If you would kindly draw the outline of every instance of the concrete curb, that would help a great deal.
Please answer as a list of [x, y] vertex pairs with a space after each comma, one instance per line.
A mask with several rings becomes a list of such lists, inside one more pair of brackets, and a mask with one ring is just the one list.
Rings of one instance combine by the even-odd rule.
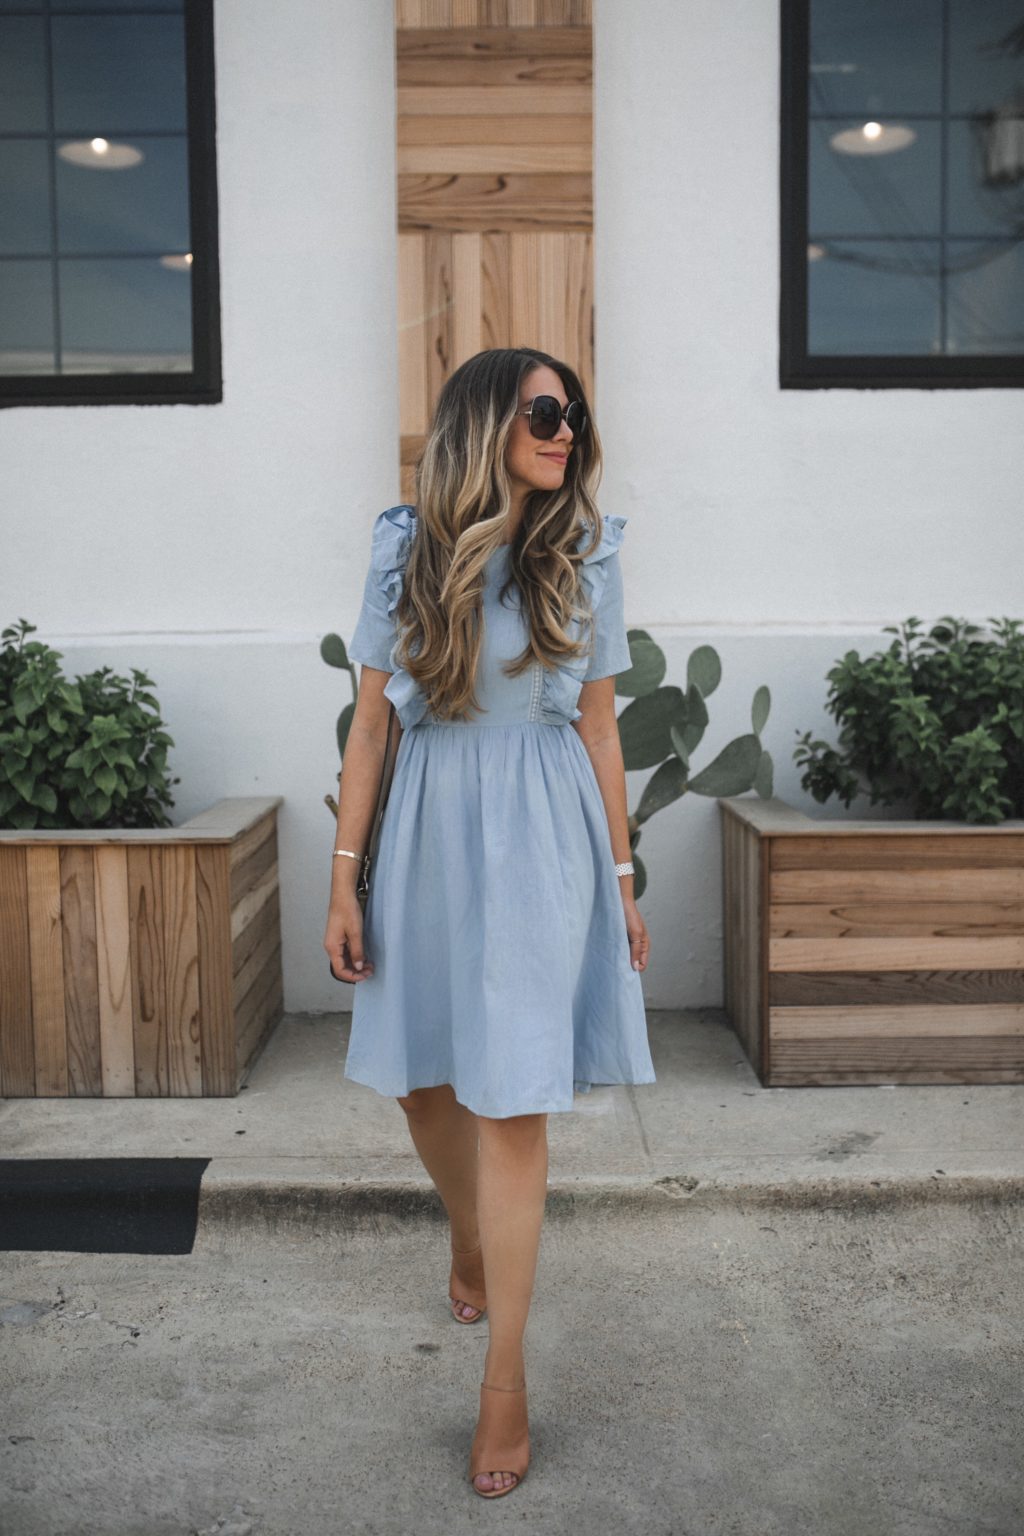
[[[748, 1181], [701, 1180], [685, 1175], [670, 1175], [646, 1181], [626, 1176], [564, 1180], [549, 1185], [545, 1218], [558, 1220], [580, 1215], [648, 1216], [686, 1206], [703, 1208], [787, 1208], [791, 1210], [861, 1210], [943, 1204], [1012, 1205], [1024, 1203], [1024, 1175], [816, 1179], [756, 1183]], [[204, 1179], [200, 1193], [199, 1230], [263, 1224], [274, 1230], [324, 1221], [358, 1223], [380, 1219], [436, 1221], [444, 1214], [434, 1186], [422, 1180], [252, 1178], [242, 1173]]]

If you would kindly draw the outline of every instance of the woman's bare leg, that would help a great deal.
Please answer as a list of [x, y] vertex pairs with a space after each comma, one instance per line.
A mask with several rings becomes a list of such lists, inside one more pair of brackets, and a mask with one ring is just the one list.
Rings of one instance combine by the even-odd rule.
[[[457, 1101], [450, 1084], [435, 1088], [419, 1089], [398, 1100], [405, 1113], [415, 1147], [442, 1198], [451, 1223], [453, 1246], [464, 1250], [482, 1244], [489, 1319], [489, 1339], [483, 1378], [491, 1387], [519, 1387], [525, 1378], [524, 1337], [534, 1284], [547, 1191], [548, 1150], [546, 1113], [497, 1119], [476, 1116]], [[506, 1470], [496, 1467], [491, 1474], [478, 1473], [477, 1484], [484, 1492], [512, 1481]]]
[[[489, 1341], [483, 1376], [489, 1386], [519, 1388], [525, 1379], [524, 1337], [534, 1284], [547, 1191], [548, 1165], [547, 1114], [530, 1114], [501, 1119], [478, 1117], [480, 1140], [478, 1183], [478, 1219], [483, 1252], [489, 1316]], [[475, 1482], [482, 1491], [509, 1484], [513, 1480], [506, 1470], [495, 1468], [490, 1474], [478, 1473]]]
[[485, 1369], [486, 1380], [495, 1386], [516, 1387], [524, 1380], [523, 1341], [533, 1289], [547, 1192], [548, 1158], [546, 1114], [533, 1114], [501, 1119], [479, 1117], [480, 1146], [478, 1180], [478, 1220], [484, 1255], [489, 1317], [489, 1341]]
[[438, 1190], [450, 1221], [452, 1247], [462, 1250], [474, 1249], [480, 1241], [477, 1217], [478, 1127], [476, 1115], [458, 1101], [450, 1083], [437, 1087], [418, 1089], [397, 1101], [405, 1112], [411, 1137], [422, 1162]]

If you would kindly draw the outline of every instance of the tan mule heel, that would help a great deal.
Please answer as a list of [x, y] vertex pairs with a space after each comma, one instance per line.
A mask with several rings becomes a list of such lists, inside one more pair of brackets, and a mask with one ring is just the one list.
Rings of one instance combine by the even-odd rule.
[[[481, 1253], [481, 1244], [468, 1250], [452, 1250], [453, 1255], [449, 1283], [449, 1298], [452, 1314], [457, 1322], [464, 1324], [476, 1323], [482, 1318], [486, 1309], [486, 1296], [484, 1287], [461, 1279], [457, 1271], [456, 1257]], [[474, 1310], [475, 1316], [461, 1316], [457, 1309], [460, 1304], [469, 1305]]]
[[[492, 1387], [483, 1382], [480, 1391], [480, 1415], [471, 1448], [469, 1478], [474, 1492], [485, 1498], [495, 1498], [505, 1495], [520, 1485], [526, 1476], [530, 1454], [528, 1425], [525, 1421], [526, 1410], [525, 1383], [517, 1388]], [[516, 1479], [508, 1487], [483, 1490], [476, 1486], [475, 1478], [482, 1473], [493, 1475], [502, 1472], [510, 1473]]]

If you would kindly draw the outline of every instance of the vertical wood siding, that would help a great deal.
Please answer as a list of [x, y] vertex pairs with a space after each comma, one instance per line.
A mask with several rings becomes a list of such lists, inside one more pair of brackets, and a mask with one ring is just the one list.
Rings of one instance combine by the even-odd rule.
[[590, 0], [398, 0], [396, 8], [400, 420], [403, 499], [415, 501], [414, 469], [440, 388], [456, 367], [485, 347], [534, 345], [570, 363], [592, 398], [594, 378], [593, 318], [592, 47]]
[[59, 841], [59, 834], [4, 834], [0, 842], [0, 1096], [183, 1097], [233, 1095], [283, 1009], [275, 801], [235, 838], [189, 842], [186, 829], [148, 841], [138, 833], [124, 841]]

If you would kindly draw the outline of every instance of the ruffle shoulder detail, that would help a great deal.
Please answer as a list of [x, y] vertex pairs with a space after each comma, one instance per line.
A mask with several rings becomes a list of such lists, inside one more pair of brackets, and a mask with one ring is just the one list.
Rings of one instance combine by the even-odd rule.
[[[628, 518], [622, 514], [608, 513], [603, 516], [602, 536], [593, 550], [584, 557], [583, 565], [588, 566], [605, 561], [612, 554], [619, 549], [623, 542], [625, 528]], [[577, 548], [583, 543], [582, 535], [577, 544]]]
[[[585, 654], [565, 662], [555, 671], [544, 667], [539, 714], [539, 719], [545, 723], [553, 724], [580, 719], [582, 713], [577, 707], [577, 701], [590, 664], [590, 656]], [[585, 555], [579, 569], [580, 586], [586, 594], [591, 612], [596, 614], [609, 574], [608, 563], [621, 547], [628, 518], [622, 514], [608, 513], [602, 517], [602, 535], [595, 548]], [[583, 620], [577, 620], [569, 627], [574, 639], [583, 638], [586, 630]], [[585, 530], [577, 542], [577, 549], [581, 548], [589, 537], [589, 531]]]
[[417, 520], [415, 509], [405, 503], [387, 509], [378, 516], [372, 529], [370, 560], [371, 566], [378, 576], [381, 587], [388, 600], [388, 615], [392, 615], [401, 595], [404, 574], [415, 535]]
[[608, 577], [608, 561], [621, 547], [628, 518], [621, 514], [606, 514], [603, 519], [602, 536], [594, 550], [585, 556], [580, 568], [580, 581], [588, 596], [592, 611], [596, 612]]
[[[409, 504], [400, 504], [384, 510], [377, 518], [372, 529], [370, 562], [385, 600], [388, 617], [394, 622], [395, 610], [402, 594], [405, 572], [416, 534], [417, 520], [415, 509]], [[427, 702], [425, 694], [409, 673], [399, 666], [396, 659], [399, 637], [396, 633], [389, 656], [392, 674], [384, 688], [384, 694], [394, 705], [403, 729], [409, 729], [420, 721], [426, 712]]]

